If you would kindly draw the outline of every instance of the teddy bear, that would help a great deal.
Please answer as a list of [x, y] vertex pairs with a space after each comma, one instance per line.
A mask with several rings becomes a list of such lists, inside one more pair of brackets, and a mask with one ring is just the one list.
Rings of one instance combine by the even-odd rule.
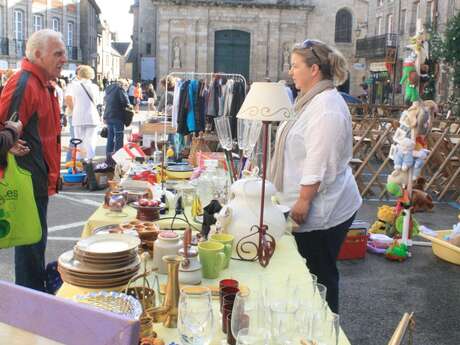
[[407, 171], [411, 167], [412, 167], [414, 163], [413, 150], [415, 146], [413, 142], [410, 138], [403, 138], [400, 142], [396, 147], [393, 157], [394, 165], [394, 169], [398, 171], [398, 170]]
[[377, 213], [377, 219], [372, 225], [369, 232], [375, 234], [384, 234], [388, 236], [392, 236], [394, 232], [394, 228], [393, 227], [395, 218], [394, 209], [393, 207], [386, 205], [382, 205], [384, 206], [379, 207]]
[[422, 168], [428, 155], [429, 155], [430, 151], [426, 149], [422, 149], [418, 150], [414, 150], [412, 153], [414, 160], [413, 180], [416, 180], [419, 176]]
[[409, 176], [408, 171], [396, 170], [395, 170], [388, 176], [387, 181], [387, 183], [394, 183], [401, 186], [403, 185], [407, 185], [409, 180]]
[[432, 199], [430, 195], [424, 191], [424, 187], [426, 182], [425, 178], [419, 176], [415, 181], [413, 185], [412, 196], [412, 204], [414, 212], [423, 212], [432, 211], [434, 205]]

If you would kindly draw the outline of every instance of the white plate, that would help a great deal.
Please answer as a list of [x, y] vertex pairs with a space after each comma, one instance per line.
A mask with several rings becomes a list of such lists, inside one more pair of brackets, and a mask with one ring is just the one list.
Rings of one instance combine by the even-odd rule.
[[89, 237], [82, 240], [78, 241], [77, 246], [80, 251], [85, 252], [105, 255], [103, 254], [121, 253], [129, 251], [134, 249], [138, 247], [141, 243], [139, 239], [132, 236], [127, 235], [123, 234], [115, 234], [102, 234], [94, 236]]
[[66, 270], [73, 272], [81, 273], [91, 275], [96, 275], [113, 274], [126, 272], [130, 272], [137, 269], [140, 265], [140, 260], [138, 256], [136, 258], [131, 264], [128, 260], [128, 265], [118, 268], [111, 268], [107, 269], [103, 268], [94, 269], [96, 268], [86, 266], [83, 262], [81, 262], [74, 258], [74, 254], [72, 250], [63, 253], [59, 256], [58, 261], [59, 266], [61, 266]]

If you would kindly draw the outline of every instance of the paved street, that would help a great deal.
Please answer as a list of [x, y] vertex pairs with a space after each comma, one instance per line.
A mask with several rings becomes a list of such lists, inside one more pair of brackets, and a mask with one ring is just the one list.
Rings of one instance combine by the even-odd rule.
[[[429, 247], [415, 247], [413, 251], [413, 258], [403, 263], [394, 263], [373, 255], [367, 255], [365, 260], [344, 261], [339, 264], [341, 274], [341, 323], [352, 345], [382, 345], [388, 342], [394, 329], [405, 311], [414, 311], [416, 318], [415, 345], [459, 345], [460, 331], [458, 327], [458, 315], [460, 315], [460, 267], [445, 263], [433, 256]], [[65, 187], [60, 194], [51, 198], [48, 212], [49, 238], [47, 252], [47, 261], [54, 261], [63, 252], [71, 249], [80, 236], [84, 223], [102, 201], [104, 192], [88, 192], [78, 187]], [[455, 222], [459, 210], [446, 204], [437, 204], [433, 213], [417, 214], [417, 219], [423, 224], [434, 229], [450, 228]], [[13, 280], [13, 250], [0, 250], [0, 279]], [[371, 222], [374, 220], [376, 209], [380, 203], [367, 201], [359, 213], [357, 218]], [[97, 156], [104, 156], [105, 139], [99, 138]], [[68, 140], [65, 132], [63, 142]]]

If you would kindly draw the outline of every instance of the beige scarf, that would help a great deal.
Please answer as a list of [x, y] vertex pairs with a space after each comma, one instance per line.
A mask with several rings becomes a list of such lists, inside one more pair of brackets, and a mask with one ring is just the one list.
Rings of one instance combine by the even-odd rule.
[[275, 145], [275, 150], [271, 160], [271, 164], [268, 178], [275, 186], [279, 192], [283, 192], [284, 159], [284, 154], [286, 142], [289, 133], [308, 105], [315, 96], [326, 90], [334, 88], [332, 80], [322, 80], [314, 85], [312, 89], [305, 93], [300, 93], [296, 99], [294, 106], [294, 113], [295, 115], [293, 120], [287, 121], [280, 124], [279, 133], [277, 133], [277, 137]]

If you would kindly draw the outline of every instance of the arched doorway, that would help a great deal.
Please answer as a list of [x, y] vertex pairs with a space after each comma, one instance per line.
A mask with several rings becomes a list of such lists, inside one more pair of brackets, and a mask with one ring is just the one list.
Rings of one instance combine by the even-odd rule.
[[223, 30], [215, 32], [215, 37], [214, 70], [216, 72], [242, 74], [247, 80], [249, 77], [250, 49], [250, 33], [237, 30]]

